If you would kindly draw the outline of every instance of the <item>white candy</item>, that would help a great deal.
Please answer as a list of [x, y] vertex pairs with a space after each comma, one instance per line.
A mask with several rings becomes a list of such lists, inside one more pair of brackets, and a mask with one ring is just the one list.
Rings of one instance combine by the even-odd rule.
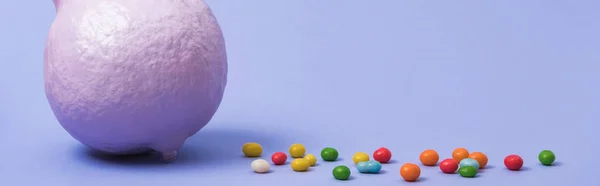
[[269, 171], [270, 167], [270, 165], [266, 160], [262, 159], [258, 159], [251, 162], [251, 167], [255, 172], [260, 173], [267, 173]]

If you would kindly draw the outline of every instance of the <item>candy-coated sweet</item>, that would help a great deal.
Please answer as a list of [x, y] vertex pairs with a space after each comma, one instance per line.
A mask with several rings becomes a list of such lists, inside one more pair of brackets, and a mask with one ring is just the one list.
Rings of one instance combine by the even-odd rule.
[[358, 162], [356, 165], [357, 170], [361, 173], [378, 173], [381, 171], [382, 167], [381, 163], [377, 161], [373, 160], [369, 160], [369, 161]]
[[542, 163], [542, 164], [548, 166], [553, 164], [556, 159], [555, 155], [552, 151], [548, 150], [542, 150], [538, 156], [539, 161]]
[[382, 147], [378, 149], [373, 153], [373, 159], [381, 163], [386, 163], [390, 161], [392, 156], [392, 154], [390, 150], [384, 147]]
[[454, 173], [459, 167], [459, 165], [457, 161], [451, 158], [449, 158], [442, 161], [441, 161], [439, 166], [441, 171], [445, 173]]
[[[227, 53], [222, 31], [212, 11], [204, 0], [169, 1], [164, 0], [141, 4], [139, 0], [53, 0], [56, 8], [56, 17], [50, 27], [45, 44], [44, 57], [44, 80], [46, 97], [57, 120], [72, 137], [87, 146], [106, 153], [121, 155], [144, 153], [158, 151], [166, 162], [174, 161], [180, 148], [186, 140], [207, 125], [219, 107], [227, 84]], [[3, 39], [0, 43], [8, 42]]]
[[296, 143], [297, 144], [292, 144], [289, 149], [289, 153], [292, 158], [300, 158], [304, 156], [306, 152], [304, 145]]
[[506, 169], [517, 171], [515, 170], [519, 170], [522, 168], [523, 164], [524, 163], [522, 158], [520, 156], [513, 154], [506, 156], [504, 160], [504, 165], [508, 168]]
[[338, 166], [337, 166], [333, 169], [332, 173], [335, 179], [340, 180], [348, 180], [351, 174], [351, 173], [350, 169], [346, 166], [342, 165]]
[[439, 160], [439, 154], [434, 150], [424, 150], [420, 155], [420, 161], [421, 161], [423, 165], [430, 166], [435, 166]]
[[312, 166], [316, 165], [317, 159], [313, 154], [308, 154], [304, 156], [304, 160], [305, 159], [308, 161], [310, 166]]
[[269, 163], [266, 160], [262, 159], [258, 159], [251, 162], [251, 167], [255, 172], [260, 173], [267, 173], [269, 171], [270, 167]]
[[477, 173], [477, 169], [475, 167], [471, 166], [463, 166], [465, 167], [460, 167], [458, 170], [459, 174], [463, 177], [471, 178], [475, 177]]
[[321, 154], [322, 159], [325, 161], [333, 161], [337, 160], [337, 159], [339, 155], [337, 150], [333, 148], [329, 147], [325, 147], [327, 148], [322, 149]]
[[273, 154], [271, 158], [272, 162], [276, 165], [281, 165], [285, 164], [285, 163], [287, 160], [287, 155], [285, 153], [281, 152], [277, 152]]
[[307, 159], [301, 158], [296, 158], [298, 159], [295, 159], [291, 162], [291, 166], [293, 170], [298, 172], [307, 171], [309, 169], [310, 165], [310, 164]]
[[367, 162], [358, 162], [356, 165], [356, 167], [359, 173], [369, 173], [369, 166]]
[[363, 152], [358, 152], [354, 154], [353, 158], [353, 162], [356, 164], [360, 162], [370, 161], [368, 160], [370, 160], [368, 154], [367, 154]]
[[419, 166], [415, 164], [411, 163], [405, 163], [400, 169], [400, 173], [402, 178], [406, 181], [411, 182], [415, 181], [419, 178], [421, 171]]
[[464, 159], [460, 161], [459, 165], [460, 167], [471, 166], [475, 168], [477, 170], [478, 170], [480, 166], [477, 160], [470, 158], [464, 158]]
[[484, 153], [480, 152], [473, 152], [467, 157], [470, 158], [477, 160], [480, 166], [479, 168], [483, 168], [487, 165], [488, 161], [488, 158]]
[[456, 148], [452, 153], [452, 158], [459, 162], [464, 159], [467, 158], [468, 158], [469, 154], [468, 150], [464, 148]]
[[257, 143], [253, 142], [250, 142], [243, 145], [242, 152], [243, 152], [245, 156], [250, 157], [257, 157], [261, 156], [263, 150], [261, 145]]
[[381, 163], [375, 160], [371, 160], [366, 162], [367, 166], [367, 169], [369, 173], [379, 173], [381, 171], [382, 167]]

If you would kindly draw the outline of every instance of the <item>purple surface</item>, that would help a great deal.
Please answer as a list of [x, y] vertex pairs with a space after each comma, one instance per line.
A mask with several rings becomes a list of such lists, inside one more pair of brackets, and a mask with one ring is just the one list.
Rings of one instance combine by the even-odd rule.
[[44, 73], [45, 91], [51, 107], [60, 123], [75, 139], [92, 148], [113, 154], [137, 154], [154, 150], [162, 153], [165, 160], [174, 160], [177, 152], [188, 137], [194, 134], [208, 123], [215, 113], [222, 100], [227, 78], [227, 60], [223, 34], [211, 10], [203, 0], [173, 1], [161, 0], [150, 2], [138, 0], [81, 1], [63, 0], [56, 3], [56, 17], [50, 28], [44, 52]]
[[[0, 8], [0, 151], [4, 160], [0, 167], [0, 185], [59, 185], [63, 186], [98, 185], [289, 185], [416, 185], [489, 186], [528, 185], [533, 186], [600, 185], [597, 173], [600, 138], [597, 134], [600, 121], [600, 90], [598, 86], [600, 63], [599, 42], [598, 1], [464, 1], [460, 2], [440, 1], [347, 1], [343, 3], [331, 1], [253, 1], [233, 0], [209, 1], [223, 29], [227, 44], [229, 63], [228, 86], [220, 108], [211, 122], [185, 143], [176, 162], [165, 165], [152, 156], [117, 159], [103, 156], [89, 150], [71, 137], [56, 121], [44, 95], [42, 53], [48, 29], [54, 17], [52, 1], [5, 1]], [[337, 147], [343, 160], [333, 163], [322, 162], [310, 172], [296, 174], [288, 166], [277, 166], [272, 173], [260, 175], [252, 173], [249, 159], [241, 157], [241, 146], [251, 140], [264, 145], [266, 158], [275, 151], [285, 151], [293, 143], [305, 143], [308, 152], [317, 154], [322, 147]], [[407, 184], [401, 181], [398, 170], [404, 161], [418, 163], [419, 153], [427, 148], [437, 149], [443, 160], [458, 146], [487, 153], [490, 167], [473, 180], [440, 173], [438, 168], [422, 167], [422, 182]], [[371, 153], [382, 145], [392, 150], [394, 163], [384, 165], [382, 175], [360, 175], [352, 166], [353, 180], [345, 182], [334, 181], [330, 171], [338, 164], [350, 165], [352, 154], [359, 151]], [[526, 171], [510, 172], [503, 168], [503, 158], [514, 152], [525, 159]], [[544, 149], [554, 150], [559, 166], [545, 167], [538, 165], [537, 154]]]

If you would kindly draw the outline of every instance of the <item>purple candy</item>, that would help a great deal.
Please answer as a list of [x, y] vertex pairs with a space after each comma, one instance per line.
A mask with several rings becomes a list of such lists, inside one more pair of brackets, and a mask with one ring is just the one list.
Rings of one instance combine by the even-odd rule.
[[94, 149], [114, 154], [134, 154], [148, 152], [154, 150], [160, 152], [165, 160], [171, 161], [176, 158], [177, 152], [187, 138], [195, 134], [209, 122], [220, 105], [227, 80], [227, 60], [223, 34], [211, 10], [203, 0], [174, 1], [170, 0], [110, 0], [106, 1], [88, 0], [53, 0], [56, 6], [57, 14], [49, 32], [46, 44], [44, 60], [44, 75], [46, 95], [56, 117], [65, 130], [78, 141]]

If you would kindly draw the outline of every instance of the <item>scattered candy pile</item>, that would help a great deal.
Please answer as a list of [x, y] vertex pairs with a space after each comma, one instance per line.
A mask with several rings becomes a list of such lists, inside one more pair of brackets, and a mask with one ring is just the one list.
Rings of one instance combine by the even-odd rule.
[[[483, 152], [474, 152], [470, 153], [466, 148], [457, 148], [452, 153], [451, 158], [444, 159], [439, 163], [439, 167], [442, 172], [450, 174], [458, 171], [459, 175], [463, 177], [470, 178], [476, 177], [479, 170], [485, 168], [488, 162], [488, 158]], [[392, 155], [391, 151], [385, 147], [381, 147], [372, 154], [373, 160], [371, 160], [368, 154], [364, 152], [358, 152], [353, 155], [352, 159], [358, 172], [365, 174], [376, 174], [380, 172], [383, 164], [390, 162]], [[290, 164], [293, 171], [300, 172], [307, 171], [311, 167], [315, 166], [318, 158], [312, 154], [306, 154], [306, 148], [301, 144], [292, 144], [289, 149], [289, 156], [294, 158]], [[421, 173], [421, 169], [417, 164], [411, 163], [405, 163], [401, 167], [399, 172], [402, 178], [406, 181], [410, 182], [417, 181]], [[422, 165], [427, 166], [433, 166], [438, 165], [440, 155], [434, 150], [429, 149], [422, 152], [419, 157]], [[508, 170], [517, 171], [521, 169], [523, 165], [523, 160], [519, 155], [511, 154], [504, 159], [504, 164]], [[250, 157], [260, 157], [263, 151], [262, 146], [256, 142], [245, 143], [242, 149], [245, 156]], [[333, 177], [338, 180], [348, 180], [352, 172], [348, 166], [342, 165], [338, 165], [332, 171]], [[270, 163], [263, 159], [257, 159], [251, 162], [251, 168], [257, 173], [268, 173], [270, 169]], [[338, 160], [339, 153], [335, 148], [327, 147], [320, 152], [321, 157], [324, 161], [331, 162]], [[550, 166], [555, 162], [556, 158], [553, 152], [549, 150], [542, 150], [539, 155], [538, 158], [542, 165]], [[283, 152], [276, 152], [270, 157], [274, 165], [284, 165], [287, 160], [288, 155]]]

